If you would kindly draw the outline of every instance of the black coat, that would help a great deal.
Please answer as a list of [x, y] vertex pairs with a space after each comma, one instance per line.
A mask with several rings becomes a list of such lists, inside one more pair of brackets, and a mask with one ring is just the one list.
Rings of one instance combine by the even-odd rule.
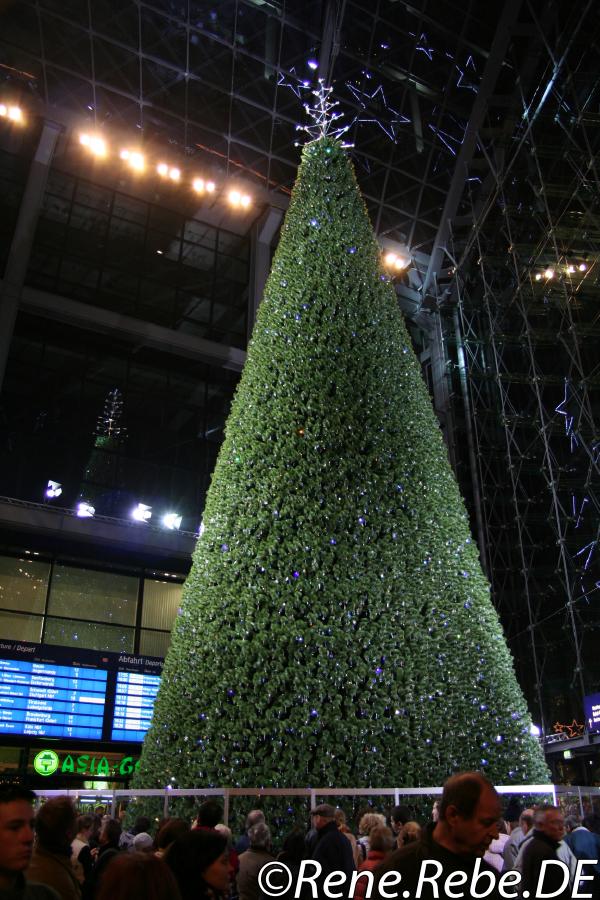
[[[318, 831], [318, 838], [312, 854], [312, 859], [320, 863], [322, 870], [321, 880], [325, 879], [333, 871], [343, 871], [349, 880], [355, 869], [351, 843], [338, 828], [335, 822], [331, 821]], [[336, 891], [341, 889], [335, 887]]]
[[[556, 852], [560, 843], [534, 828], [533, 835], [524, 846], [522, 865], [522, 874], [521, 893], [527, 890], [532, 898], [537, 896], [537, 888], [543, 860], [559, 861]], [[563, 871], [557, 866], [549, 866], [546, 871], [543, 882], [540, 886], [540, 890], [545, 894], [552, 893], [560, 888], [564, 878]], [[566, 886], [562, 892], [556, 896], [553, 900], [567, 900], [572, 896], [568, 881]], [[587, 886], [583, 893], [589, 892], [589, 882]]]

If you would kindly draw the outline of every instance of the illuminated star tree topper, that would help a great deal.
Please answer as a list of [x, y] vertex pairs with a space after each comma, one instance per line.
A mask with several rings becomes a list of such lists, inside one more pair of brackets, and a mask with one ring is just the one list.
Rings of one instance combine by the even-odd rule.
[[[312, 141], [327, 137], [339, 140], [349, 129], [352, 123], [341, 126], [335, 124], [343, 117], [343, 113], [334, 111], [340, 103], [331, 100], [332, 87], [325, 86], [323, 79], [319, 79], [319, 87], [311, 92], [316, 99], [316, 103], [312, 106], [308, 103], [304, 104], [304, 109], [313, 124], [297, 125], [296, 130], [305, 131]], [[341, 146], [348, 149], [354, 145], [341, 142]]]

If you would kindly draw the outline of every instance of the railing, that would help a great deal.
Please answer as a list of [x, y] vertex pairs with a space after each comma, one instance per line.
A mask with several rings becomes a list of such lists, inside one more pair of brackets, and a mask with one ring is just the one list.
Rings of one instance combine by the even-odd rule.
[[[239, 797], [253, 797], [259, 799], [267, 797], [305, 798], [307, 805], [307, 812], [320, 802], [332, 797], [389, 797], [396, 806], [405, 798], [429, 797], [434, 798], [442, 794], [442, 787], [437, 786], [414, 788], [284, 788], [280, 789], [259, 787], [251, 788], [162, 789], [128, 790], [102, 790], [72, 789], [54, 790], [36, 789], [38, 803], [47, 798], [59, 796], [70, 796], [77, 802], [103, 804], [111, 814], [116, 813], [120, 801], [147, 798], [163, 798], [163, 816], [168, 817], [170, 801], [176, 798], [220, 797], [223, 801], [223, 823], [228, 824], [232, 799]], [[600, 788], [546, 784], [532, 785], [509, 785], [495, 786], [500, 795], [522, 796], [526, 798], [551, 796], [554, 804], [558, 805], [561, 797], [574, 796], [577, 800], [582, 816], [584, 812], [583, 801], [585, 797], [600, 797]]]

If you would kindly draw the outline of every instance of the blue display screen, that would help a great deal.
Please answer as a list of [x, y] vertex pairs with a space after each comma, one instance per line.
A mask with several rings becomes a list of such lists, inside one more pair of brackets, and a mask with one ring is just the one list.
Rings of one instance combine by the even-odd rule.
[[35, 738], [78, 739], [130, 742], [142, 742], [151, 722], [154, 704], [161, 680], [162, 658], [143, 656], [32, 644], [0, 638], [0, 735], [19, 737], [25, 735]]
[[161, 677], [157, 675], [128, 672], [118, 672], [117, 677], [111, 739], [118, 741], [142, 741], [150, 725], [156, 696], [160, 685]]
[[46, 737], [101, 739], [102, 735], [108, 673], [106, 669], [92, 669], [25, 660], [0, 659], [0, 733]]

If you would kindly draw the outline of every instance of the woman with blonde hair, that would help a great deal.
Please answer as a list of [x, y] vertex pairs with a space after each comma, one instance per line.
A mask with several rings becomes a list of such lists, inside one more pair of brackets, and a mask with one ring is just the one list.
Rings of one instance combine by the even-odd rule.
[[368, 812], [362, 815], [359, 821], [359, 828], [360, 836], [357, 842], [361, 861], [366, 861], [370, 845], [369, 835], [374, 828], [380, 827], [384, 828], [387, 827], [385, 816], [379, 813]]

